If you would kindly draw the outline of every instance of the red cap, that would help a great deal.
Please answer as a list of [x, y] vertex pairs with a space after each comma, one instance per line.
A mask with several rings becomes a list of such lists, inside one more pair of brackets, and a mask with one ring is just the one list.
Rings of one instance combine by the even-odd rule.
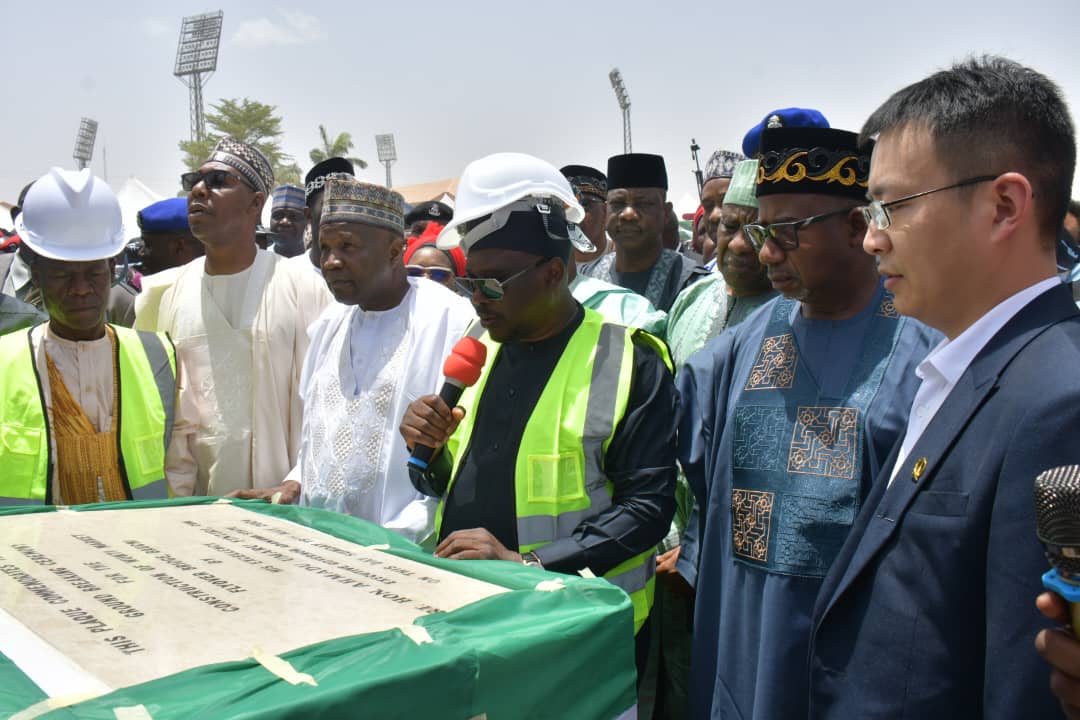
[[456, 343], [451, 353], [444, 362], [443, 373], [446, 378], [454, 380], [466, 387], [472, 386], [478, 380], [486, 359], [487, 349], [481, 342], [471, 337], [464, 337]]

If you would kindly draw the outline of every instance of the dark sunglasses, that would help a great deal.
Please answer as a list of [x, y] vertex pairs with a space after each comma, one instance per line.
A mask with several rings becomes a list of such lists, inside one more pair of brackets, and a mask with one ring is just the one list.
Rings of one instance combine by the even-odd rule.
[[184, 191], [191, 192], [195, 186], [202, 182], [206, 185], [207, 189], [212, 190], [223, 188], [228, 186], [227, 178], [231, 176], [242, 182], [254, 191], [254, 187], [240, 176], [221, 169], [214, 169], [204, 172], [195, 171], [181, 174], [181, 184]]
[[419, 265], [406, 265], [407, 273], [409, 277], [426, 277], [435, 282], [444, 284], [453, 277], [453, 271], [449, 269], [436, 266], [431, 267]]
[[505, 294], [505, 286], [545, 263], [552, 258], [541, 258], [535, 263], [503, 280], [492, 278], [477, 278], [471, 277], [455, 278], [455, 282], [464, 293], [471, 296], [478, 290], [487, 298], [491, 300], [501, 300]]

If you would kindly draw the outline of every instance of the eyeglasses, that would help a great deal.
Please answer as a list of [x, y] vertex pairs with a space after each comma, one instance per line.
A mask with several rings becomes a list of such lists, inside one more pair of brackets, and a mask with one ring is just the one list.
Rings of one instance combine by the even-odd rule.
[[240, 176], [221, 169], [214, 169], [204, 172], [195, 171], [181, 174], [181, 183], [183, 190], [190, 193], [199, 182], [204, 182], [208, 190], [220, 189], [227, 186], [227, 178], [231, 176], [242, 182], [254, 191], [254, 187]]
[[891, 224], [891, 217], [889, 208], [912, 200], [943, 191], [967, 186], [979, 183], [995, 180], [1000, 175], [983, 175], [966, 179], [956, 183], [907, 196], [887, 202], [871, 201], [867, 206], [860, 208], [867, 225], [872, 223], [880, 230], [887, 229]]
[[512, 275], [504, 280], [500, 280], [493, 278], [477, 278], [471, 277], [455, 278], [455, 282], [464, 293], [471, 296], [478, 290], [487, 298], [491, 300], [501, 300], [505, 294], [505, 286], [545, 263], [552, 258], [541, 258], [535, 263]]
[[406, 265], [407, 273], [409, 277], [426, 277], [435, 282], [444, 284], [454, 276], [453, 270], [446, 268], [435, 266], [431, 267], [419, 265]]
[[852, 206], [798, 220], [764, 225], [750, 223], [743, 225], [743, 233], [755, 251], [760, 253], [767, 240], [771, 238], [783, 251], [791, 251], [797, 249], [800, 243], [798, 230], [803, 229], [812, 224], [829, 218], [846, 214], [858, 206]]

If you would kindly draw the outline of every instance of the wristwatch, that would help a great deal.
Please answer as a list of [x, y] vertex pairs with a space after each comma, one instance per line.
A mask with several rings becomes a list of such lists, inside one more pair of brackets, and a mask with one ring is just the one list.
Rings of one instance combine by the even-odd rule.
[[527, 566], [543, 569], [543, 564], [535, 553], [531, 551], [526, 553], [522, 554], [522, 563]]

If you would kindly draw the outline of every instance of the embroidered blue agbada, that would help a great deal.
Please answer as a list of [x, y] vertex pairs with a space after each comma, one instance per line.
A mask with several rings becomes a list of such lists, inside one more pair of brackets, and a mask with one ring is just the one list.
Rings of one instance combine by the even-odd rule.
[[687, 558], [698, 560], [696, 609], [690, 688], [692, 718], [802, 718], [807, 714], [807, 659], [811, 612], [823, 578], [845, 539], [872, 481], [902, 431], [919, 381], [913, 370], [941, 336], [912, 319], [897, 316], [890, 296], [880, 286], [873, 300], [859, 315], [844, 321], [806, 320], [797, 301], [779, 298], [762, 307], [740, 326], [717, 337], [691, 358], [677, 377], [683, 408], [680, 426], [680, 461], [702, 509], [683, 541]]

